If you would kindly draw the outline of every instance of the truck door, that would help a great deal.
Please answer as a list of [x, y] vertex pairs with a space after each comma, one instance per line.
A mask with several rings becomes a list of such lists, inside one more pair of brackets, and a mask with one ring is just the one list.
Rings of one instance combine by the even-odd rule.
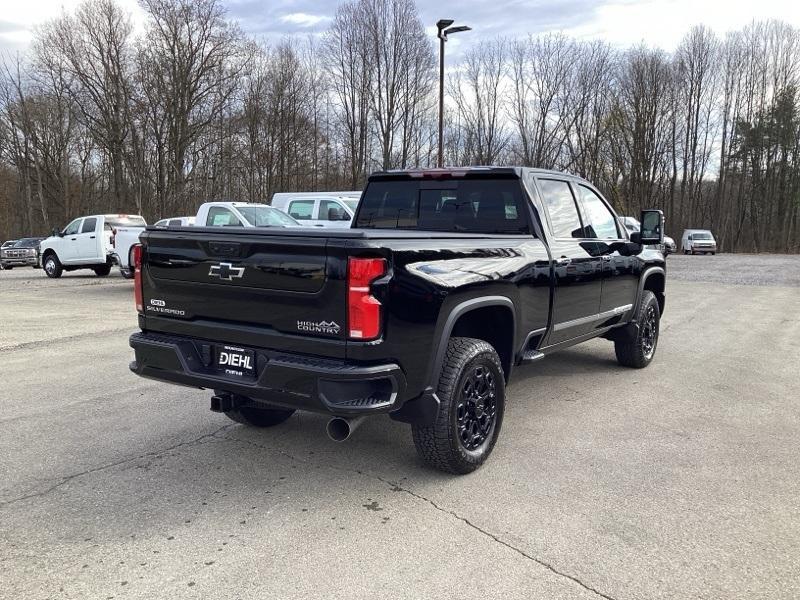
[[61, 262], [65, 264], [75, 262], [78, 255], [78, 235], [81, 231], [82, 217], [72, 221], [63, 231], [63, 236], [55, 243], [54, 248]]
[[601, 296], [603, 260], [597, 251], [597, 240], [587, 238], [574, 195], [568, 181], [555, 178], [537, 178], [537, 182], [547, 214], [551, 236], [551, 252], [554, 265], [555, 282], [551, 331], [544, 345], [551, 345], [584, 335], [592, 331], [598, 318]]
[[619, 252], [620, 247], [627, 239], [620, 230], [618, 222], [610, 208], [598, 193], [587, 185], [574, 182], [573, 187], [582, 210], [586, 235], [598, 240], [598, 251], [603, 260], [603, 277], [599, 313], [606, 316], [606, 320], [620, 317], [632, 308], [638, 291], [638, 281], [639, 271], [637, 256], [627, 256]]
[[98, 222], [98, 217], [87, 217], [83, 221], [80, 231], [75, 237], [75, 243], [76, 253], [75, 257], [76, 262], [94, 263], [105, 262], [105, 258], [101, 259], [98, 255], [100, 246], [99, 237], [96, 230]]

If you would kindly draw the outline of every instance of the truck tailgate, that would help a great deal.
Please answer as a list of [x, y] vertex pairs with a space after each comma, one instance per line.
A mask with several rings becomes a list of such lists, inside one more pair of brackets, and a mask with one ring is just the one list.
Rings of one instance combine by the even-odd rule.
[[270, 338], [280, 338], [281, 348], [340, 357], [345, 356], [346, 284], [346, 262], [328, 259], [327, 238], [322, 237], [238, 232], [234, 235], [225, 233], [192, 232], [185, 230], [148, 230], [142, 237], [144, 245], [143, 296], [146, 329], [188, 335], [225, 342], [269, 347]]

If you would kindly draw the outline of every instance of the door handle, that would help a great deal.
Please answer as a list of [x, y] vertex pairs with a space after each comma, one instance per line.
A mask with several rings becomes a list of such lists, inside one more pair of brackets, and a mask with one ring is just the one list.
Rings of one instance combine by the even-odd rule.
[[96, 236], [95, 235], [91, 235], [90, 238], [91, 239], [96, 239]]
[[77, 238], [73, 238], [75, 237], [71, 238], [70, 237], [71, 241], [76, 241]]
[[572, 262], [572, 258], [563, 257], [555, 261], [557, 266], [564, 266], [568, 265]]

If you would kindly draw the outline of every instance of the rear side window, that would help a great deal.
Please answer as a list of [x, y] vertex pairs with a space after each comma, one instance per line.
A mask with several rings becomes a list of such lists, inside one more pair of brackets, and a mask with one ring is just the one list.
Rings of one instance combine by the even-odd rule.
[[439, 231], [514, 234], [530, 232], [524, 209], [524, 198], [519, 180], [509, 179], [466, 179], [459, 181], [438, 182], [425, 180], [375, 181], [367, 186], [360, 204], [355, 228], [366, 228], [413, 229]]
[[243, 226], [240, 221], [231, 211], [224, 207], [215, 206], [210, 208], [208, 214], [206, 225], [218, 227], [221, 226]]
[[315, 200], [297, 200], [290, 202], [288, 210], [288, 214], [296, 220], [308, 220], [312, 219]]
[[568, 183], [562, 180], [538, 179], [538, 185], [541, 191], [543, 200], [549, 214], [552, 229], [556, 238], [584, 238], [583, 231], [574, 199]]
[[91, 218], [85, 218], [82, 226], [81, 233], [93, 233], [96, 228], [97, 219], [93, 217]]
[[589, 188], [583, 185], [578, 185], [577, 190], [580, 195], [583, 208], [586, 216], [585, 233], [585, 238], [612, 239], [618, 239], [620, 234], [617, 228], [616, 220], [611, 212], [598, 195]]
[[181, 219], [174, 219], [169, 221], [168, 226], [173, 227], [178, 227], [182, 226], [182, 222]]

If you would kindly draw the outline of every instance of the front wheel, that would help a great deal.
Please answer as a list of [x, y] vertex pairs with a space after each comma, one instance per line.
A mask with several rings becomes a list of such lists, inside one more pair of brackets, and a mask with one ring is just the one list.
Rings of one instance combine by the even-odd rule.
[[634, 368], [643, 368], [649, 365], [655, 355], [660, 327], [660, 309], [657, 299], [651, 290], [644, 290], [641, 297], [637, 313], [638, 330], [636, 336], [632, 338], [620, 338], [615, 341], [615, 352], [619, 364]]
[[46, 274], [49, 278], [60, 278], [63, 272], [63, 268], [57, 256], [53, 253], [46, 255], [43, 266]]
[[456, 474], [470, 473], [482, 465], [490, 455], [499, 436], [503, 419], [505, 396], [505, 382], [502, 368], [498, 354], [490, 344], [478, 339], [456, 337], [449, 341], [438, 384], [437, 394], [440, 400], [440, 406], [434, 424], [427, 426], [412, 425], [413, 438], [418, 453], [427, 464], [445, 472]]
[[121, 274], [124, 279], [133, 279], [135, 274], [133, 270], [131, 269], [125, 269], [121, 268], [120, 270]]

